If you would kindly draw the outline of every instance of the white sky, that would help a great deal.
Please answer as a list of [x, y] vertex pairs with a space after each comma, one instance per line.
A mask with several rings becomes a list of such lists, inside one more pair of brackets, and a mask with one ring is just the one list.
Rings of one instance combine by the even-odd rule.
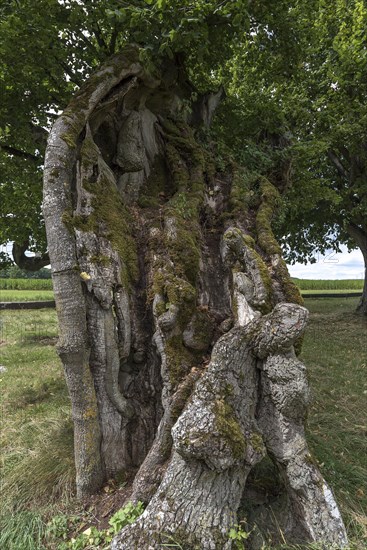
[[320, 255], [317, 258], [317, 262], [313, 264], [301, 264], [287, 265], [291, 276], [303, 279], [327, 279], [331, 280], [340, 279], [364, 279], [364, 263], [362, 254], [359, 249], [353, 251], [348, 253], [346, 246], [341, 246], [342, 253], [336, 253], [332, 252], [328, 255], [324, 256]]

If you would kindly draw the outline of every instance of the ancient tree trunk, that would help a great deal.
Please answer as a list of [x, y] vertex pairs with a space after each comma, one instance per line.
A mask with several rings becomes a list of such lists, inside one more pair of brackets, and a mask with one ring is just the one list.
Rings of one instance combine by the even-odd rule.
[[217, 167], [214, 144], [197, 142], [194, 124], [209, 123], [219, 96], [204, 95], [187, 115], [187, 105], [193, 90], [171, 62], [153, 78], [139, 62], [137, 48], [128, 48], [91, 76], [55, 124], [49, 140], [45, 163], [44, 209], [60, 329], [59, 353], [62, 359], [71, 398], [75, 430], [75, 453], [78, 495], [83, 497], [97, 490], [106, 478], [123, 470], [136, 469], [132, 500], [143, 500], [148, 506], [139, 520], [118, 534], [112, 545], [115, 549], [160, 548], [166, 540], [184, 541], [184, 548], [232, 549], [228, 534], [235, 523], [240, 502], [250, 502], [246, 486], [248, 474], [267, 452], [283, 478], [286, 503], [280, 521], [283, 534], [290, 541], [322, 541], [347, 545], [344, 527], [331, 492], [308, 452], [303, 425], [310, 397], [304, 369], [293, 350], [300, 344], [308, 315], [291, 280], [270, 226], [279, 196], [278, 188], [264, 177], [248, 180], [247, 172], [230, 161]]

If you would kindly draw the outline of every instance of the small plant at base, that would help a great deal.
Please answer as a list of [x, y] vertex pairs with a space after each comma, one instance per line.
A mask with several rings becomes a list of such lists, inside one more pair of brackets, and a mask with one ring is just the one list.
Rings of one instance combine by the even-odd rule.
[[246, 541], [249, 537], [251, 535], [252, 531], [248, 532], [243, 529], [241, 525], [234, 525], [230, 530], [228, 535], [229, 539], [233, 541], [235, 544], [235, 548], [238, 550], [244, 550], [245, 548], [244, 541]]
[[144, 509], [143, 503], [139, 501], [135, 506], [131, 501], [125, 506], [119, 510], [110, 518], [109, 523], [113, 530], [113, 534], [117, 534], [122, 528], [129, 524], [131, 524], [143, 513]]
[[70, 524], [75, 525], [75, 521], [79, 518], [73, 516], [68, 518], [67, 516], [56, 516], [49, 522], [47, 532], [48, 538], [53, 537], [54, 540], [63, 538], [65, 542], [62, 542], [57, 545], [58, 550], [108, 550], [113, 537], [116, 534], [125, 526], [132, 523], [141, 515], [144, 510], [143, 503], [139, 501], [135, 506], [131, 501], [124, 507], [115, 513], [109, 520], [110, 528], [106, 530], [99, 530], [94, 526], [90, 526], [77, 536], [67, 540], [70, 528]]
[[47, 523], [46, 537], [60, 538], [66, 540], [68, 535], [69, 523], [69, 518], [65, 515], [59, 515], [54, 517]]
[[105, 531], [100, 531], [95, 527], [93, 526], [88, 528], [82, 533], [75, 538], [73, 538], [69, 541], [58, 546], [58, 550], [103, 550], [108, 548], [111, 541], [113, 537], [107, 536]]

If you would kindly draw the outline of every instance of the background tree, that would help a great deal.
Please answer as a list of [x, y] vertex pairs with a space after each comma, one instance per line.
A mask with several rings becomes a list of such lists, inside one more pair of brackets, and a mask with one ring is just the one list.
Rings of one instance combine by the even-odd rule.
[[[1, 178], [0, 241], [4, 244], [14, 240], [13, 257], [19, 266], [31, 270], [36, 270], [49, 263], [43, 218], [41, 210], [42, 194], [42, 174], [44, 154], [49, 129], [60, 111], [65, 108], [72, 94], [90, 72], [119, 47], [120, 25], [115, 19], [106, 20], [106, 1], [60, 2], [56, 0], [42, 0], [36, 4], [29, 0], [10, 0], [2, 3], [0, 10], [1, 60], [0, 85], [2, 99], [0, 109], [0, 158]], [[3, 252], [1, 256], [3, 265], [11, 262], [9, 255]], [[27, 258], [24, 253], [28, 249], [37, 253], [36, 258]]]
[[[290, 31], [287, 56], [279, 56], [273, 45], [279, 35], [262, 26], [246, 42], [238, 46], [239, 52], [231, 61], [235, 79], [233, 86], [237, 94], [253, 99], [247, 112], [250, 120], [254, 113], [261, 113], [270, 134], [278, 127], [288, 139], [287, 155], [292, 159], [292, 186], [288, 187], [283, 203], [283, 216], [278, 218], [275, 228], [289, 261], [315, 261], [315, 254], [331, 248], [338, 251], [341, 244], [346, 244], [349, 249], [360, 248], [366, 265], [367, 230], [366, 137], [366, 33], [367, 15], [365, 3], [361, 0], [330, 2], [332, 1], [295, 2], [286, 14], [288, 25], [282, 27]], [[367, 314], [367, 277], [358, 310]], [[253, 135], [259, 135], [255, 124]]]
[[[64, 367], [73, 409], [78, 495], [84, 497], [99, 488], [105, 479], [123, 469], [137, 469], [131, 498], [148, 504], [143, 516], [114, 540], [113, 548], [159, 548], [169, 536], [193, 548], [231, 548], [228, 532], [234, 522], [250, 470], [268, 452], [282, 475], [286, 504], [278, 520], [287, 536], [294, 541], [320, 540], [346, 546], [346, 533], [330, 491], [309, 454], [302, 427], [310, 397], [303, 367], [293, 351], [304, 331], [307, 313], [290, 278], [270, 226], [289, 165], [283, 158], [272, 159], [270, 175], [252, 173], [251, 177], [207, 137], [207, 128], [221, 92], [209, 90], [220, 78], [221, 63], [234, 44], [238, 8], [244, 18], [242, 2], [174, 2], [157, 1], [137, 10], [123, 4], [122, 15], [125, 25], [143, 15], [144, 36], [153, 38], [147, 46], [128, 46], [92, 74], [54, 124], [47, 147], [44, 172], [44, 211], [60, 327], [59, 351]], [[163, 36], [161, 46], [155, 37]]]
[[[338, 246], [343, 242], [350, 249], [357, 247], [361, 250], [367, 270], [367, 141], [366, 108], [367, 90], [365, 76], [367, 68], [366, 46], [367, 10], [364, 2], [356, 0], [351, 2], [321, 3], [313, 23], [313, 31], [315, 38], [305, 60], [306, 66], [300, 82], [296, 84], [298, 91], [294, 88], [294, 107], [296, 102], [302, 107], [297, 110], [297, 123], [296, 138], [302, 142], [298, 147], [300, 160], [297, 165], [297, 186], [289, 193], [290, 201], [296, 208], [289, 208], [290, 234], [295, 235], [294, 229], [296, 224], [303, 230], [303, 237], [288, 240], [294, 250], [298, 249], [301, 257], [305, 257], [305, 247], [301, 245], [306, 241], [315, 243], [321, 251], [328, 245]], [[358, 309], [367, 315], [367, 274], [366, 270], [363, 294]], [[300, 202], [306, 194], [313, 199], [307, 201], [308, 206], [301, 215]], [[319, 242], [324, 238], [325, 244]]]

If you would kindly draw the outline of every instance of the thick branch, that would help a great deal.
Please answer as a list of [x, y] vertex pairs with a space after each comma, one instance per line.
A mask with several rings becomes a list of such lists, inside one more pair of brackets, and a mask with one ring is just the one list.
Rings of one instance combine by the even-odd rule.
[[8, 145], [0, 143], [0, 148], [4, 151], [11, 155], [21, 158], [33, 161], [34, 162], [39, 162], [40, 158], [35, 155]]
[[93, 32], [96, 38], [98, 45], [101, 49], [101, 50], [106, 51], [108, 50], [108, 47], [105, 41], [100, 28], [99, 28], [98, 24], [95, 25], [97, 26], [93, 28]]
[[355, 242], [360, 249], [363, 255], [365, 264], [367, 267], [367, 232], [352, 222], [351, 222], [346, 225], [346, 230], [350, 236]]
[[111, 35], [110, 41], [108, 47], [108, 48], [110, 55], [113, 55], [114, 54], [116, 49], [116, 45], [117, 39], [119, 32], [117, 25], [115, 25], [114, 29]]
[[80, 87], [83, 81], [76, 78], [76, 74], [70, 69], [68, 65], [60, 60], [59, 61], [55, 55], [55, 59], [60, 65], [64, 71], [68, 76], [71, 82], [77, 86]]
[[[129, 48], [122, 54], [109, 61], [90, 77], [87, 83], [81, 87], [68, 107], [55, 123], [50, 134], [45, 157], [43, 210], [51, 258], [56, 303], [60, 306], [58, 310], [60, 329], [60, 350], [65, 350], [62, 356], [73, 407], [73, 413], [80, 421], [75, 424], [75, 458], [77, 469], [77, 493], [80, 497], [88, 495], [99, 487], [103, 480], [104, 469], [99, 438], [101, 433], [95, 396], [93, 397], [93, 384], [90, 385], [91, 378], [86, 320], [86, 306], [80, 277], [75, 268], [78, 264], [75, 245], [75, 238], [64, 223], [65, 213], [71, 206], [72, 193], [71, 188], [78, 140], [89, 118], [96, 107], [120, 82], [138, 75], [147, 82], [148, 78], [137, 61], [138, 53], [136, 48]], [[78, 392], [82, 392], [85, 384], [91, 389], [89, 402], [78, 399]], [[97, 435], [96, 440], [91, 446], [90, 435], [94, 431]], [[73, 354], [74, 342], [78, 342], [78, 355]], [[93, 420], [93, 429], [91, 432], [89, 419]], [[89, 471], [85, 470], [85, 463], [90, 465]], [[72, 294], [69, 288], [73, 283]], [[94, 473], [94, 480], [90, 474]]]
[[348, 179], [349, 175], [348, 172], [343, 165], [337, 155], [333, 151], [329, 150], [327, 154], [329, 159], [331, 161], [341, 177]]
[[225, 96], [225, 92], [223, 87], [221, 86], [217, 92], [210, 92], [203, 95], [194, 103], [193, 108], [192, 120], [192, 124], [196, 126], [205, 125], [203, 126], [209, 127], [211, 123], [213, 115], [216, 109], [221, 101]]
[[44, 254], [40, 257], [35, 256], [31, 257], [26, 256], [25, 253], [29, 245], [29, 241], [28, 240], [20, 244], [13, 242], [12, 252], [14, 260], [18, 267], [25, 270], [30, 271], [37, 271], [42, 268], [48, 265], [50, 261], [48, 254]]

